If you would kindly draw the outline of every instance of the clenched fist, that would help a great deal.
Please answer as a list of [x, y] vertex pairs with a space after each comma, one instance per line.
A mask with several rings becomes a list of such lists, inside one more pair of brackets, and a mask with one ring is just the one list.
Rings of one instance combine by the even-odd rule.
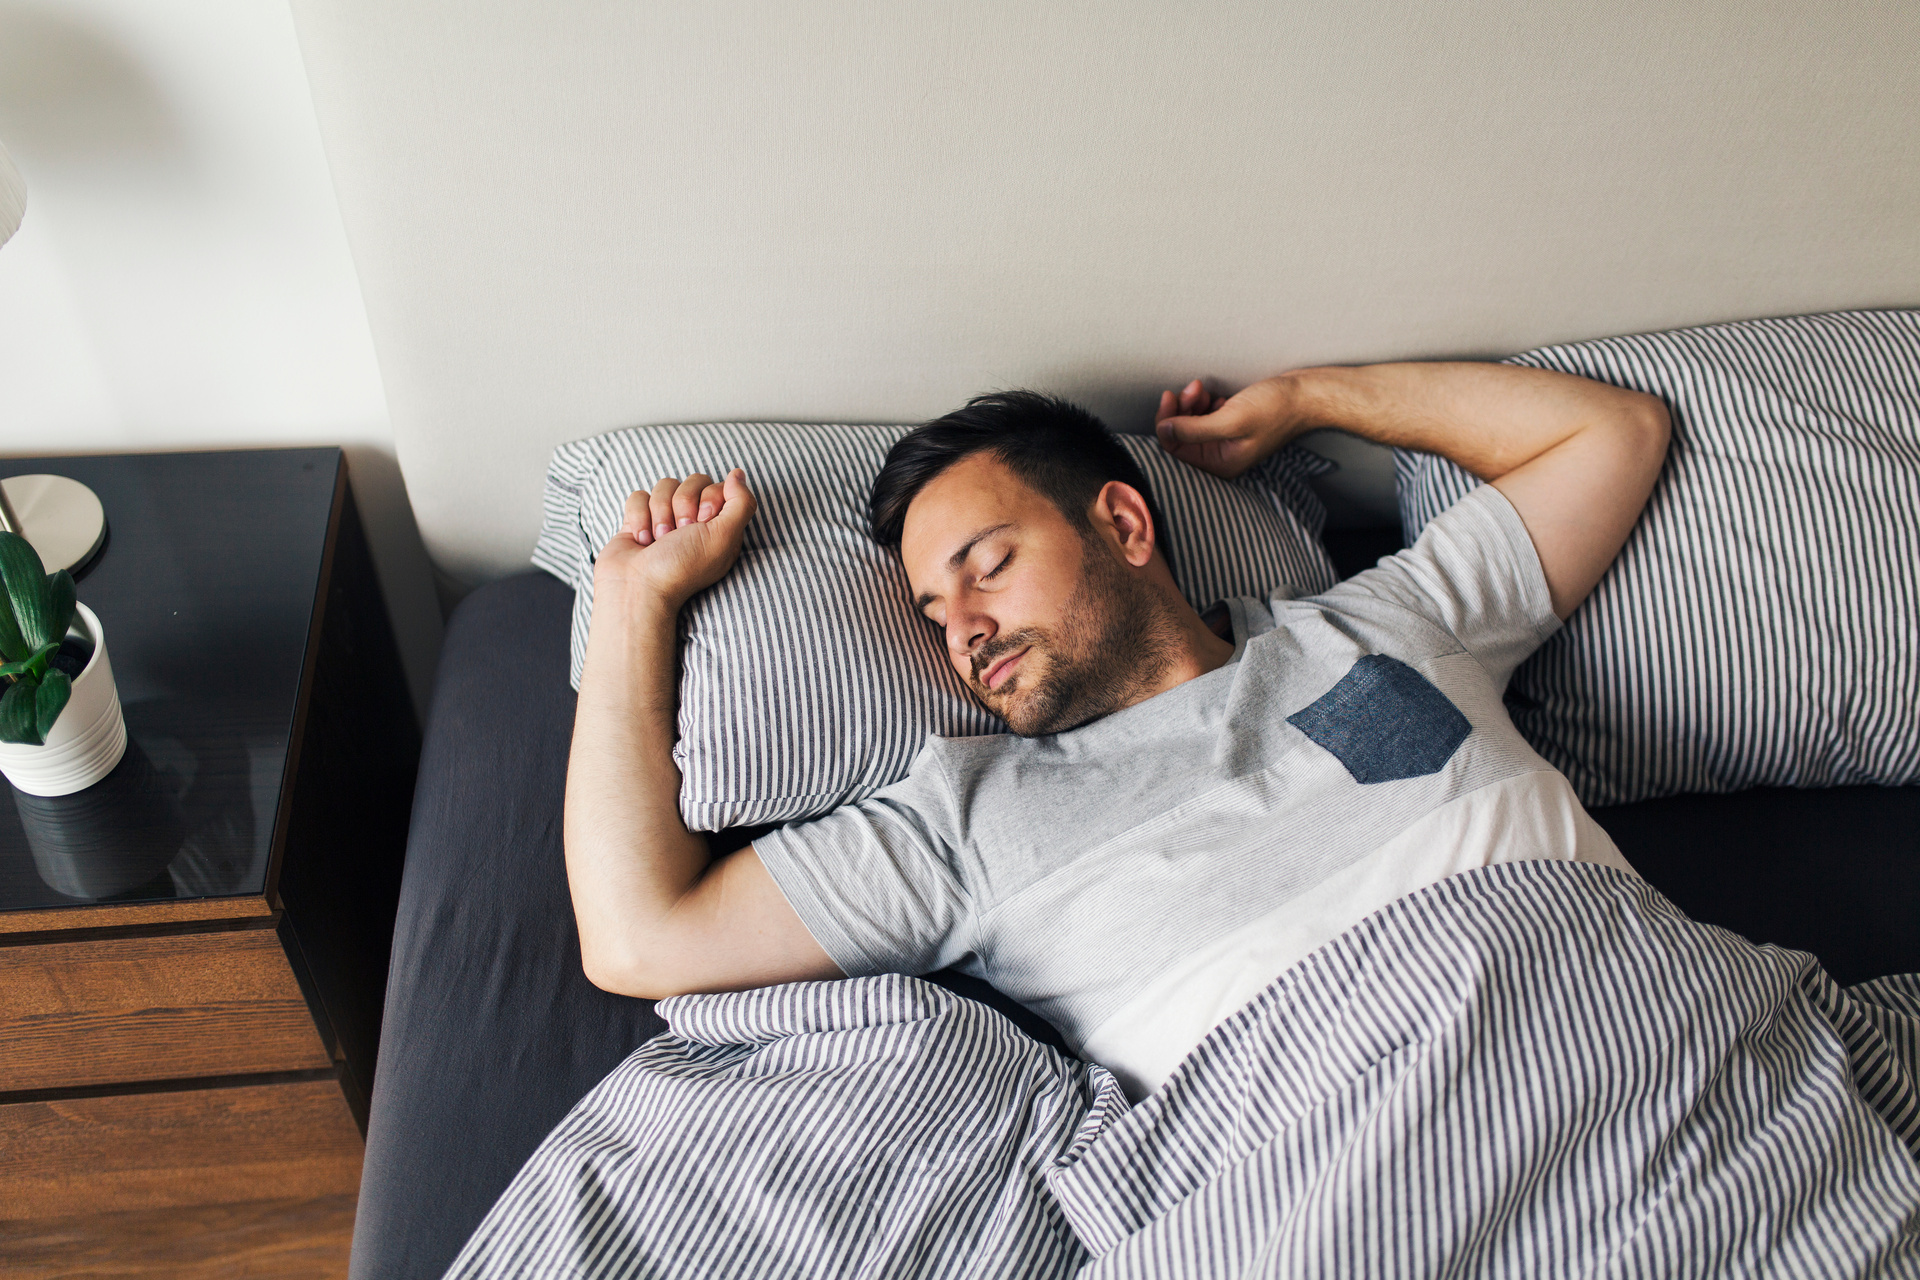
[[1228, 479], [1239, 475], [1295, 438], [1310, 425], [1298, 410], [1288, 374], [1256, 382], [1231, 397], [1214, 397], [1197, 378], [1179, 392], [1163, 391], [1156, 415], [1156, 431], [1161, 447], [1186, 463]]
[[692, 595], [719, 580], [735, 562], [756, 503], [745, 482], [744, 472], [736, 467], [720, 483], [703, 474], [662, 479], [651, 492], [637, 491], [629, 497], [622, 525], [601, 553], [595, 566], [595, 593], [634, 591], [677, 609]]

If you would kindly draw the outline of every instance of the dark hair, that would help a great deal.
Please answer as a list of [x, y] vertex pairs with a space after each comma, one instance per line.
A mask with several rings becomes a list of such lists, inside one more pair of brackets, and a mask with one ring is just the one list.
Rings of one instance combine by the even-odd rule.
[[1084, 532], [1092, 528], [1088, 510], [1101, 488], [1110, 481], [1126, 482], [1144, 496], [1162, 554], [1167, 546], [1166, 526], [1141, 470], [1100, 420], [1086, 410], [1059, 398], [1023, 389], [975, 396], [962, 408], [921, 425], [893, 445], [873, 485], [868, 505], [872, 534], [883, 546], [898, 547], [910, 501], [934, 478], [959, 461], [976, 453], [988, 452], [1055, 505], [1074, 527]]

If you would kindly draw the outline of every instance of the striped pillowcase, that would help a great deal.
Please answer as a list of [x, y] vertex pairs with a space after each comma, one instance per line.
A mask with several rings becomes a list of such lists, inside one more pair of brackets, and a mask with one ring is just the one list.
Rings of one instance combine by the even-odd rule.
[[[1004, 725], [973, 702], [945, 658], [936, 632], [914, 611], [899, 558], [871, 541], [866, 522], [866, 497], [889, 449], [910, 427], [726, 423], [633, 428], [563, 445], [552, 456], [545, 493], [545, 521], [532, 561], [575, 587], [571, 679], [577, 689], [591, 614], [594, 558], [619, 526], [627, 496], [663, 478], [744, 466], [760, 505], [734, 570], [683, 610], [677, 761], [682, 771], [681, 812], [690, 829], [711, 831], [809, 818], [870, 794], [902, 777], [929, 732], [953, 737], [1001, 732]], [[1168, 526], [1171, 571], [1184, 594], [1198, 605], [1289, 585], [1306, 594], [1328, 589], [1337, 577], [1318, 539], [1325, 513], [1306, 482], [1332, 466], [1303, 449], [1288, 449], [1237, 482], [1224, 482], [1171, 459], [1148, 437], [1119, 436], [1144, 472]]]
[[[1725, 792], [1760, 786], [1817, 787], [1920, 782], [1920, 311], [1853, 312], [1745, 322], [1550, 347], [1512, 357], [1507, 363], [1568, 372], [1659, 395], [1671, 408], [1675, 435], [1667, 467], [1620, 559], [1569, 623], [1514, 675], [1506, 697], [1516, 726], [1572, 783], [1587, 805], [1607, 805], [1684, 792]], [[1409, 542], [1427, 521], [1480, 483], [1436, 456], [1401, 452], [1396, 459], [1403, 527]]]

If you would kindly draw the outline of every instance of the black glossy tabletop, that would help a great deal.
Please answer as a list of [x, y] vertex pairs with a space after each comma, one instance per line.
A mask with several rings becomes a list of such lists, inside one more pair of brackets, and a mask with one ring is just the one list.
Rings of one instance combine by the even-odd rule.
[[11, 788], [0, 806], [0, 911], [102, 902], [140, 902], [258, 894], [265, 881], [340, 458], [332, 448], [0, 460], [0, 477], [47, 472], [69, 476], [91, 486], [107, 511], [108, 543], [78, 581], [77, 597], [100, 617], [129, 735], [127, 754], [107, 779], [73, 796], [40, 799]]

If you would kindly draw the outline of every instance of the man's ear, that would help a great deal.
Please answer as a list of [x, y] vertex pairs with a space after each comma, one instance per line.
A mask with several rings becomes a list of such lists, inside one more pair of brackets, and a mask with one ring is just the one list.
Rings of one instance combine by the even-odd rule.
[[1109, 481], [1102, 488], [1094, 501], [1092, 513], [1096, 523], [1110, 528], [1125, 559], [1135, 567], [1143, 567], [1151, 560], [1158, 536], [1145, 497], [1135, 488], [1123, 482]]

